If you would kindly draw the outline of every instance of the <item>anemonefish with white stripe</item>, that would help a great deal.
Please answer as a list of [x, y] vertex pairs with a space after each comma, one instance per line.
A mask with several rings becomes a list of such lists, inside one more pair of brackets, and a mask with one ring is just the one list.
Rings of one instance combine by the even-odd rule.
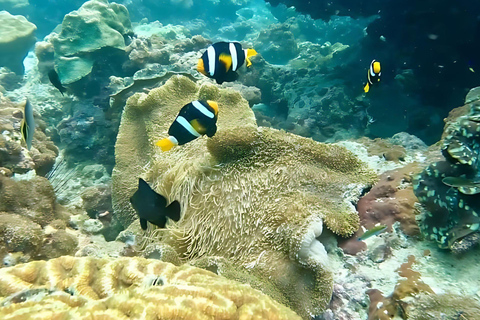
[[381, 70], [380, 62], [373, 60], [370, 65], [367, 75], [367, 83], [364, 88], [365, 93], [369, 92], [371, 86], [375, 83], [380, 82]]
[[258, 54], [254, 49], [243, 49], [240, 43], [236, 42], [218, 42], [209, 46], [198, 61], [197, 70], [201, 73], [208, 77], [215, 79], [218, 84], [225, 82], [235, 81], [238, 77], [237, 71], [246, 61], [246, 66], [249, 68], [252, 64], [249, 58]]
[[218, 103], [209, 100], [207, 101], [196, 100], [183, 106], [176, 118], [168, 130], [169, 137], [158, 141], [156, 145], [160, 147], [163, 151], [169, 151], [173, 146], [182, 145], [191, 141], [205, 134], [209, 137], [213, 137], [217, 130], [216, 124], [218, 113]]

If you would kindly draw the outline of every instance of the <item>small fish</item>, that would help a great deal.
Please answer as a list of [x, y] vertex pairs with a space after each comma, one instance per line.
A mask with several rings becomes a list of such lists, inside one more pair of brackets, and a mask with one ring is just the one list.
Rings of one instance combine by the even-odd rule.
[[381, 70], [380, 62], [373, 60], [370, 65], [369, 69], [367, 73], [367, 82], [364, 88], [365, 93], [369, 92], [371, 86], [375, 83], [380, 82]]
[[448, 186], [457, 188], [461, 187], [465, 187], [470, 188], [480, 187], [480, 181], [459, 177], [446, 177], [442, 179], [443, 183]]
[[22, 121], [21, 124], [21, 128], [22, 140], [25, 141], [28, 150], [30, 150], [32, 145], [33, 137], [35, 129], [35, 123], [33, 113], [33, 109], [27, 98], [25, 104]]
[[197, 68], [198, 71], [208, 77], [215, 79], [218, 84], [225, 82], [235, 81], [238, 77], [237, 71], [246, 61], [246, 66], [250, 67], [252, 63], [249, 58], [258, 54], [254, 49], [243, 49], [240, 43], [236, 42], [218, 42], [209, 46], [198, 61]]
[[358, 239], [358, 241], [361, 241], [366, 240], [366, 239], [379, 234], [383, 232], [388, 228], [386, 227], [388, 226], [379, 224], [370, 229], [365, 231]]
[[59, 76], [55, 69], [53, 69], [48, 72], [48, 76], [50, 81], [54, 87], [55, 87], [61, 92], [62, 96], [63, 96], [67, 89], [63, 86], [59, 78]]
[[143, 179], [139, 178], [139, 184], [137, 190], [130, 199], [130, 202], [140, 218], [141, 229], [146, 230], [147, 228], [147, 221], [161, 228], [165, 228], [165, 227], [168, 218], [179, 222], [181, 209], [179, 201], [174, 201], [167, 206], [167, 199], [154, 191]]
[[213, 137], [217, 130], [216, 124], [218, 112], [218, 104], [213, 101], [206, 101], [196, 100], [183, 106], [176, 118], [168, 130], [169, 137], [158, 141], [155, 143], [164, 151], [169, 151], [173, 146], [182, 145], [191, 141], [205, 134], [209, 137]]

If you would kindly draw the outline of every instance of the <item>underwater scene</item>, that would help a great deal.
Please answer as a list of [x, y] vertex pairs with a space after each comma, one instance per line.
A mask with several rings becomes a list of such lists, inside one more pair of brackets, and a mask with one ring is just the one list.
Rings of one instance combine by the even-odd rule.
[[480, 320], [480, 2], [469, 0], [114, 0], [0, 0], [0, 320], [98, 319], [229, 320]]

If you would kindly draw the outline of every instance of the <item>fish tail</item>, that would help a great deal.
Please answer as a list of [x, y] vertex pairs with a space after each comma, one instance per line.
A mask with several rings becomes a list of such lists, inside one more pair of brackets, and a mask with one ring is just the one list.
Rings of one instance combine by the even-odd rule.
[[156, 145], [161, 148], [162, 151], [168, 151], [178, 144], [179, 143], [175, 143], [176, 139], [174, 140], [169, 137], [164, 139], [163, 139], [156, 142]]
[[247, 49], [246, 52], [246, 59], [245, 57], [246, 62], [246, 66], [249, 67], [252, 65], [252, 64], [249, 58], [253, 56], [257, 55], [257, 54], [256, 50], [252, 49]]
[[364, 88], [365, 93], [369, 92], [370, 87], [369, 84], [370, 83], [367, 83]]
[[166, 216], [175, 221], [179, 221], [180, 219], [181, 207], [179, 202], [175, 200], [171, 204], [166, 207]]

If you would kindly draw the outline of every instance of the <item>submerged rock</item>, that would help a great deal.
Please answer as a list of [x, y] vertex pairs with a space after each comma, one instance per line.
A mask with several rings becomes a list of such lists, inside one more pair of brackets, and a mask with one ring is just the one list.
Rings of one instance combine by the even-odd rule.
[[35, 44], [35, 34], [36, 26], [30, 22], [23, 16], [18, 15], [16, 16], [12, 15], [6, 11], [0, 11], [0, 65], [8, 68], [18, 74], [23, 74], [24, 70], [23, 61], [31, 47]]

